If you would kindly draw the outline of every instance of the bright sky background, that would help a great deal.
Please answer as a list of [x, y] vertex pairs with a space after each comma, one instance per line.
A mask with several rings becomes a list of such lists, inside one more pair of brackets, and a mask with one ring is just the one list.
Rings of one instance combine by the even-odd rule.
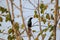
[[[28, 9], [25, 9], [23, 8], [23, 15], [24, 15], [25, 21], [27, 26], [27, 22], [29, 18], [28, 16], [31, 16], [32, 15], [33, 16], [34, 15], [34, 10], [28, 10]], [[3, 21], [3, 22], [1, 23], [2, 24], [2, 27], [0, 27], [0, 29], [2, 29], [2, 30], [5, 29], [5, 32], [7, 32], [9, 26], [10, 27], [11, 24], [10, 24], [10, 22], [7, 22], [7, 23]], [[29, 3], [28, 0], [24, 0], [24, 1], [22, 1], [23, 7], [26, 7], [26, 8], [36, 9]], [[20, 13], [19, 10], [14, 6], [14, 13], [16, 18], [17, 17], [17, 15], [20, 15]], [[48, 9], [45, 12], [47, 12], [47, 13], [53, 13], [50, 11], [51, 8], [54, 8], [54, 5], [53, 4], [48, 5]], [[0, 0], [1, 2], [0, 2], [0, 6], [3, 6], [3, 7], [8, 8], [6, 7], [6, 0]], [[20, 25], [22, 24], [22, 20], [21, 20], [21, 17], [17, 18], [14, 19], [16, 22], [18, 22]], [[57, 40], [60, 40], [60, 30], [57, 28]], [[7, 40], [7, 37], [8, 35], [2, 34], [0, 33], [0, 38], [4, 38], [5, 40]], [[37, 26], [32, 27], [32, 30], [36, 30], [36, 31], [39, 31], [39, 27]], [[50, 36], [50, 32], [48, 30], [46, 34], [48, 35], [46, 37], [45, 40], [48, 40], [49, 36]], [[37, 3], [39, 3], [37, 2], [38, 0], [31, 0], [33, 4], [36, 5], [37, 8]], [[44, 1], [44, 4], [47, 4], [50, 3], [50, 0], [43, 0]], [[32, 19], [32, 23], [34, 23], [39, 20], [37, 18]], [[14, 2], [19, 7], [19, 0], [16, 0]], [[33, 36], [36, 37], [39, 32], [36, 33], [33, 33]], [[24, 40], [28, 40], [28, 38], [27, 37], [24, 37]], [[42, 25], [46, 25], [47, 26], [47, 23], [45, 24], [42, 23]], [[26, 36], [26, 33], [21, 36]], [[60, 1], [59, 1], [59, 5], [60, 5]], [[41, 28], [44, 29], [44, 27]], [[41, 40], [41, 38], [38, 39]], [[37, 25], [38, 23], [36, 23]], [[41, 1], [40, 1], [41, 2]], [[55, 1], [54, 1], [55, 2]], [[27, 17], [28, 17], [28, 18]], [[4, 18], [5, 19], [5, 18]], [[26, 18], [27, 18], [27, 19]], [[7, 29], [7, 30], [6, 30]], [[37, 30], [38, 29], [38, 30]], [[33, 40], [33, 39], [32, 39]]]

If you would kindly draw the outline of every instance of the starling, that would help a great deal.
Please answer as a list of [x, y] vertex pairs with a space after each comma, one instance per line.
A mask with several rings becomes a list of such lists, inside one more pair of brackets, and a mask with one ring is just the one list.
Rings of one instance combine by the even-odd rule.
[[29, 18], [27, 26], [28, 26], [28, 34], [30, 37], [31, 33], [32, 21], [31, 22], [32, 18], [33, 17]]
[[29, 18], [28, 22], [27, 26], [28, 24], [28, 27], [32, 27], [32, 20], [31, 22], [32, 18], [33, 17]]

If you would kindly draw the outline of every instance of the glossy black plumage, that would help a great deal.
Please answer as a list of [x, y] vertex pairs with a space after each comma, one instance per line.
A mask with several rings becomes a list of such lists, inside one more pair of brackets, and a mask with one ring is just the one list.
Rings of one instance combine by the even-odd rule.
[[32, 27], [32, 20], [31, 22], [32, 18], [33, 17], [29, 18], [28, 22], [27, 26], [28, 24], [28, 27]]

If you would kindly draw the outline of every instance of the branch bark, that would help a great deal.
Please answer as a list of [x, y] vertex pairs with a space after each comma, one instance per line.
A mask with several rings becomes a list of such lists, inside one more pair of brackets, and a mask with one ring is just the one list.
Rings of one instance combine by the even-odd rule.
[[17, 31], [14, 26], [15, 25], [14, 22], [14, 13], [13, 4], [13, 0], [10, 0], [11, 4], [12, 13], [11, 20], [12, 28], [14, 31], [16, 38], [16, 40], [22, 40], [22, 38], [18, 29]]
[[[38, 9], [39, 19], [38, 17], [39, 21], [39, 23], [40, 33], [42, 30], [41, 25], [41, 21], [39, 9], [39, 0], [38, 1], [38, 7], [37, 11]], [[44, 40], [43, 36], [41, 35], [42, 36], [42, 40]]]
[[56, 1], [55, 9], [55, 13], [54, 16], [55, 14], [54, 23], [55, 21], [54, 26], [54, 30], [53, 28], [54, 34], [54, 39], [52, 40], [56, 40], [56, 29], [58, 21], [57, 22], [58, 14], [58, 0], [54, 0]]
[[22, 1], [20, 0], [20, 12], [22, 19], [23, 23], [25, 27], [26, 32], [28, 36], [29, 40], [31, 40], [30, 35], [29, 37], [28, 33], [24, 20], [22, 8]]

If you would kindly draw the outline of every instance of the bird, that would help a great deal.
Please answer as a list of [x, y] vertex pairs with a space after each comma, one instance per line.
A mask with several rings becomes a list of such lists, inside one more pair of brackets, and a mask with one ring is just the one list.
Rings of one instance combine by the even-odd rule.
[[32, 17], [30, 17], [28, 21], [28, 25], [27, 23], [28, 27], [32, 27]]
[[33, 18], [31, 16], [28, 21], [28, 25], [27, 23], [28, 29], [28, 35], [31, 35], [31, 33], [32, 21]]

